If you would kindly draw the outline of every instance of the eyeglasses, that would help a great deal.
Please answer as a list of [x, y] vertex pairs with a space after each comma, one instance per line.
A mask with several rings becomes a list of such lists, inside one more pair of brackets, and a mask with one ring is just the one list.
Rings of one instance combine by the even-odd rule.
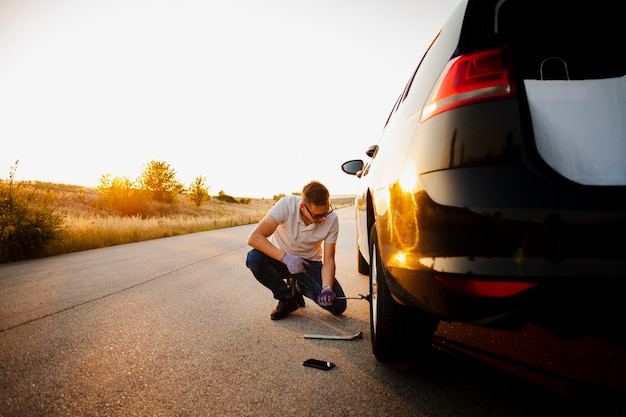
[[315, 220], [318, 220], [326, 217], [335, 210], [332, 208], [334, 207], [330, 206], [330, 210], [326, 213], [322, 214], [313, 214], [308, 207], [304, 204], [303, 205], [311, 217]]

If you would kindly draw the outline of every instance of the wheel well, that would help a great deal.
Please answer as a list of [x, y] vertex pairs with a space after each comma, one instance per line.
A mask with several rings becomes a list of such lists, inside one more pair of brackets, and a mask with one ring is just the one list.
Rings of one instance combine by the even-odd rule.
[[366, 208], [367, 228], [368, 248], [371, 248], [371, 240], [370, 242], [372, 226], [374, 225], [375, 221], [375, 212], [374, 212], [372, 196], [369, 190], [367, 192], [367, 200], [366, 198], [367, 203]]

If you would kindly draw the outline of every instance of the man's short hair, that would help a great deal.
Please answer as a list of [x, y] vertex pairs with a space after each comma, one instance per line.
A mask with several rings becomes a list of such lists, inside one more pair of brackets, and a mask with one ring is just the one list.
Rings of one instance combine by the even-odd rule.
[[303, 202], [311, 204], [315, 206], [322, 206], [330, 203], [330, 195], [328, 189], [324, 185], [317, 181], [311, 181], [303, 187], [301, 195]]

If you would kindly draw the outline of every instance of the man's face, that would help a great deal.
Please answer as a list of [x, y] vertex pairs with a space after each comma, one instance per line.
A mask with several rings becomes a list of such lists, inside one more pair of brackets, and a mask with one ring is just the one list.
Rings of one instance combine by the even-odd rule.
[[328, 204], [318, 206], [314, 205], [310, 205], [310, 207], [303, 203], [301, 203], [301, 207], [304, 207], [306, 215], [312, 222], [316, 223], [320, 223], [326, 219], [326, 218], [333, 210], [332, 206]]

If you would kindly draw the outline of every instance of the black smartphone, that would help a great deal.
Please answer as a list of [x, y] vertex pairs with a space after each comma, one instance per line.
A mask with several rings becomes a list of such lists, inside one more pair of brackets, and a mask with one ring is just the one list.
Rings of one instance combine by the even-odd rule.
[[305, 361], [304, 360], [303, 365], [306, 366], [324, 370], [328, 370], [332, 369], [335, 365], [335, 364], [331, 362], [314, 359], [309, 359]]

